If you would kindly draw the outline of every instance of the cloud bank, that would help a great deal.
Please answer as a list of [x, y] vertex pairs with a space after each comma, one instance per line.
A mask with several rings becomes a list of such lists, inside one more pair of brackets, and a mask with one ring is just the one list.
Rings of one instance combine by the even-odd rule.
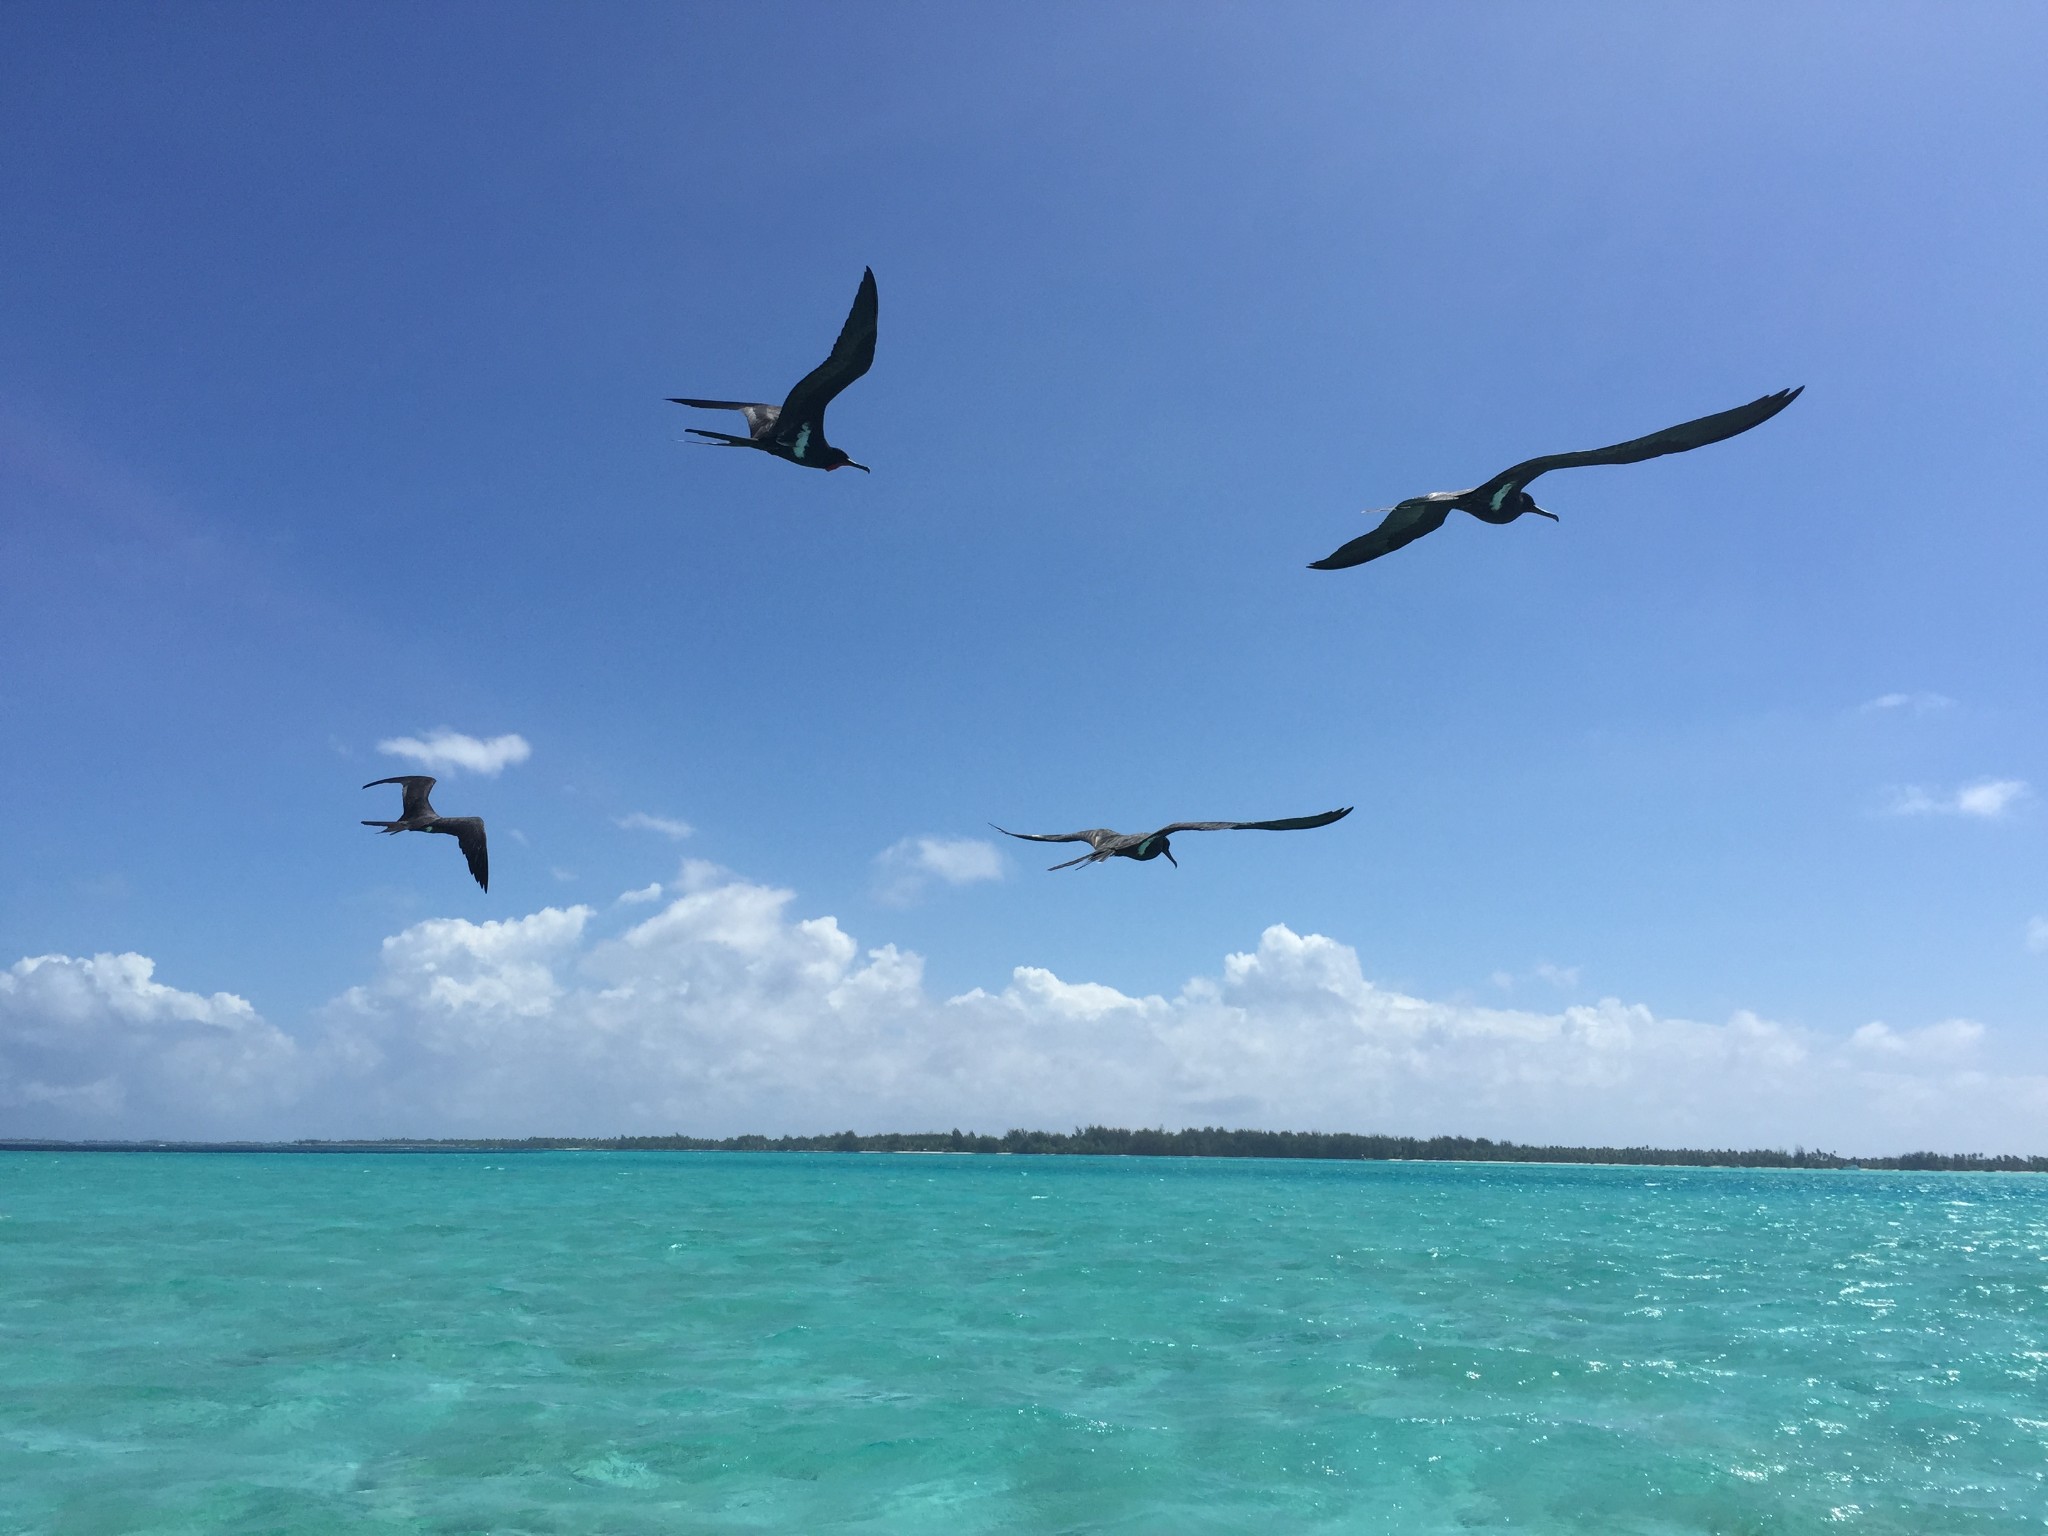
[[231, 994], [199, 995], [158, 983], [143, 956], [40, 957], [0, 974], [0, 1109], [13, 1136], [112, 1137], [701, 1133], [1154, 1124], [1473, 1134], [1542, 1142], [1822, 1146], [1845, 1152], [2048, 1150], [2048, 1078], [2000, 1069], [1984, 1026], [1963, 1019], [1826, 1036], [1742, 1012], [1719, 1024], [1672, 1018], [1617, 1000], [1542, 1012], [1427, 1000], [1373, 985], [1352, 946], [1277, 924], [1170, 996], [1140, 996], [1022, 964], [1000, 986], [939, 998], [925, 988], [922, 958], [887, 944], [865, 949], [830, 916], [794, 916], [794, 895], [690, 862], [658, 911], [570, 905], [494, 922], [432, 918], [385, 939], [371, 973], [288, 1034]]
[[264, 1122], [301, 1098], [306, 1086], [298, 1043], [260, 1018], [249, 1002], [226, 992], [204, 996], [155, 982], [153, 961], [131, 953], [25, 958], [0, 974], [0, 1123], [15, 1135], [109, 1136], [225, 1133], [235, 1127]]
[[409, 760], [423, 767], [435, 771], [463, 770], [494, 777], [506, 767], [524, 762], [532, 755], [529, 743], [519, 734], [505, 734], [486, 740], [443, 729], [424, 736], [391, 738], [378, 742], [377, 751]]

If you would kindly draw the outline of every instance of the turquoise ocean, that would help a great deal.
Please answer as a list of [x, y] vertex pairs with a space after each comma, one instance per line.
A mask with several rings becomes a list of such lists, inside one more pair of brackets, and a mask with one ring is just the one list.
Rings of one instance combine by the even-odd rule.
[[2048, 1179], [2032, 1176], [1005, 1157], [596, 1153], [486, 1155], [0, 1154], [0, 1533], [1386, 1532], [2040, 1532], [2048, 1529]]

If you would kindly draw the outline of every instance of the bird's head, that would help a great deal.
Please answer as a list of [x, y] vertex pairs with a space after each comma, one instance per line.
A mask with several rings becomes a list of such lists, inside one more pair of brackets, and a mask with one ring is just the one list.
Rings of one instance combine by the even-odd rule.
[[1147, 861], [1160, 856], [1165, 856], [1177, 869], [1177, 861], [1170, 851], [1170, 839], [1164, 835], [1158, 835], [1147, 839], [1139, 845], [1134, 857], [1140, 861]]
[[1557, 515], [1540, 507], [1526, 491], [1518, 491], [1516, 497], [1517, 515], [1535, 514], [1555, 521], [1559, 520]]

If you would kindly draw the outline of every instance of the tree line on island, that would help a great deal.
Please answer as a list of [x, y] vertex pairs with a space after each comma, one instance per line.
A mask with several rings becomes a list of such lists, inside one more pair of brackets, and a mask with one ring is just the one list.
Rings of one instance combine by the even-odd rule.
[[1457, 1136], [1423, 1138], [1370, 1134], [1249, 1130], [1209, 1127], [1168, 1130], [1088, 1126], [1069, 1133], [1014, 1129], [1001, 1136], [962, 1132], [858, 1134], [852, 1131], [812, 1136], [741, 1136], [718, 1139], [677, 1136], [623, 1137], [607, 1139], [536, 1138], [505, 1144], [551, 1149], [589, 1148], [780, 1152], [940, 1153], [1156, 1157], [1263, 1158], [1345, 1161], [1434, 1161], [1833, 1169], [1857, 1168], [1932, 1171], [1974, 1170], [2048, 1172], [2048, 1158], [1912, 1152], [1892, 1157], [1852, 1158], [1821, 1150], [1542, 1146]]
[[1534, 1145], [1459, 1136], [1421, 1138], [1371, 1134], [1273, 1131], [1202, 1127], [1176, 1131], [1089, 1126], [1067, 1133], [1014, 1129], [1000, 1136], [961, 1131], [860, 1135], [853, 1131], [807, 1136], [703, 1138], [679, 1134], [604, 1138], [560, 1137], [264, 1142], [106, 1142], [0, 1141], [0, 1150], [134, 1150], [347, 1152], [352, 1151], [540, 1151], [565, 1150], [1062, 1155], [1184, 1158], [1264, 1158], [1343, 1161], [1435, 1161], [1604, 1165], [1932, 1171], [2048, 1172], [2048, 1156], [1949, 1154], [1920, 1151], [1885, 1157], [1851, 1157], [1816, 1149], [1708, 1149]]

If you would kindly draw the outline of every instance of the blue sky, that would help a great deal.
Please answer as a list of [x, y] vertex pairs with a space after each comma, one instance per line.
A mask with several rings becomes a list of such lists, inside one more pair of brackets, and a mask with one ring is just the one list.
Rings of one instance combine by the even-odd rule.
[[[1767, 1019], [1819, 1064], [1868, 1026], [1924, 1033], [1929, 1120], [1811, 1111], [1839, 1136], [1969, 1138], [1989, 1114], [1954, 1083], [1996, 1078], [2013, 1126], [2048, 1103], [2048, 762], [2040, 590], [2048, 109], [2031, 74], [2048, 31], [2038, 7], [1054, 7], [1001, 16], [978, 8], [28, 6], [0, 17], [0, 561], [0, 959], [138, 954], [179, 998], [233, 994], [292, 1050], [331, 1046], [341, 999], [388, 976], [397, 936], [589, 907], [577, 944], [617, 943], [684, 891], [787, 892], [780, 912], [919, 959], [925, 1004], [1013, 986], [1017, 966], [1130, 999], [1180, 999], [1277, 926], [1341, 946], [1373, 994], [1565, 1022], [1609, 1000], [1661, 1020]], [[1620, 1132], [1591, 1090], [1474, 1101], [1358, 1097], [1015, 1093], [990, 1058], [974, 1093], [784, 1095], [772, 1071], [740, 1094], [624, 1103], [594, 1079], [575, 1114], [746, 1128], [1092, 1113], [1587, 1138]], [[1545, 480], [1538, 497], [1564, 521], [1446, 530], [1362, 570], [1304, 570], [1402, 495], [1472, 484], [1523, 455], [1614, 441], [1796, 383], [1807, 395], [1755, 434], [1687, 456]], [[18, 974], [0, 1065], [0, 1118], [54, 1133], [258, 1126], [131, 1081]], [[774, 399], [829, 346], [865, 264], [881, 283], [878, 362], [832, 409], [832, 436], [876, 473], [826, 476], [686, 445], [675, 392]], [[442, 839], [371, 837], [390, 800], [356, 786], [408, 766], [377, 744], [444, 730], [531, 744], [497, 775], [446, 771], [436, 803], [490, 823], [494, 889], [477, 892]], [[966, 848], [992, 832], [1297, 814], [1357, 805], [1326, 833], [1192, 838], [1165, 864], [1045, 874], [1038, 847]], [[421, 1088], [407, 1126], [550, 1128], [444, 1061], [465, 1114]], [[257, 1129], [368, 1127], [372, 1090], [299, 1085]], [[1739, 1072], [1699, 1131], [1814, 1140], [1800, 1115], [1744, 1120]], [[143, 1007], [131, 971], [78, 974], [108, 1019]], [[574, 946], [540, 966], [558, 987], [609, 963]], [[1243, 1002], [1225, 1035], [1294, 1027]], [[650, 1059], [735, 1047], [653, 1037]], [[1099, 1039], [1104, 1074], [1144, 1055]]]

